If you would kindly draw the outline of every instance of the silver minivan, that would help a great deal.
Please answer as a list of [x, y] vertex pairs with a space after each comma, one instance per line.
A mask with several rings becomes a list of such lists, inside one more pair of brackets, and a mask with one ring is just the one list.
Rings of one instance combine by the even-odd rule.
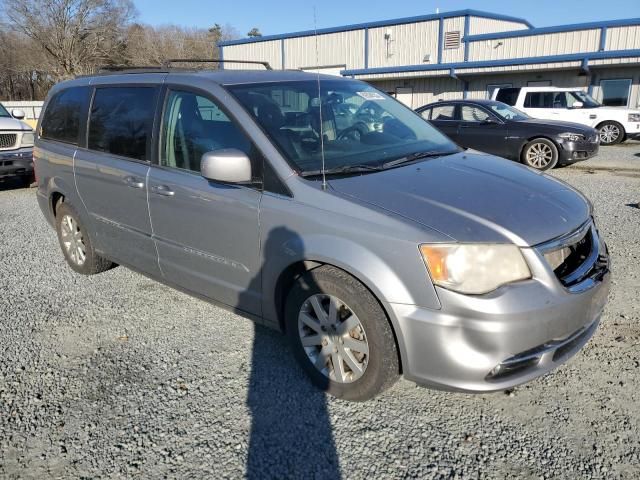
[[35, 158], [40, 208], [56, 232], [69, 267], [82, 274], [95, 274], [120, 265], [287, 333], [299, 363], [318, 387], [346, 400], [367, 400], [393, 384], [399, 375], [425, 386], [456, 391], [482, 392], [502, 390], [543, 375], [575, 354], [595, 332], [609, 291], [609, 258], [586, 198], [562, 182], [512, 162], [460, 148], [410, 109], [369, 85], [359, 81], [293, 71], [140, 69], [73, 79], [52, 88], [37, 130]]

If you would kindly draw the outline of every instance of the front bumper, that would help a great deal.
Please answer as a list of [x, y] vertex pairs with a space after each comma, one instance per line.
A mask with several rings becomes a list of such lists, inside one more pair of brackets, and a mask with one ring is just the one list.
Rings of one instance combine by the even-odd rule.
[[557, 139], [559, 147], [558, 151], [559, 155], [559, 163], [563, 164], [572, 163], [588, 159], [598, 154], [599, 150], [599, 136], [596, 134], [589, 140], [576, 141], [574, 142], [562, 139]]
[[17, 150], [5, 151], [0, 151], [0, 179], [19, 176], [22, 177], [30, 177], [34, 173], [33, 156], [33, 148], [22, 148]]
[[536, 378], [568, 360], [586, 343], [596, 330], [610, 289], [610, 278], [606, 246], [600, 240], [597, 247], [601, 256], [607, 258], [607, 267], [597, 279], [589, 278], [585, 280], [585, 288], [565, 288], [550, 269], [539, 251], [534, 248], [522, 249], [532, 272], [532, 279], [501, 287], [488, 295], [467, 296], [437, 287], [442, 309], [432, 310], [412, 305], [386, 304], [401, 332], [403, 343], [403, 371], [406, 378], [420, 384], [440, 389], [470, 392], [485, 392], [503, 390]]

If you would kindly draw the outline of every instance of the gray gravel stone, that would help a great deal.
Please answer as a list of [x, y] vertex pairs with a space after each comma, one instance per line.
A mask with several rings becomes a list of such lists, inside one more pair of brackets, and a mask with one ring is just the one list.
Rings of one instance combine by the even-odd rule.
[[[636, 479], [640, 477], [640, 324], [640, 210], [627, 206], [640, 198], [640, 179], [637, 175], [557, 169], [551, 173], [580, 189], [593, 201], [599, 228], [609, 243], [614, 265], [613, 289], [600, 329], [585, 349], [561, 369], [514, 390], [513, 394], [467, 395], [429, 391], [404, 381], [371, 402], [354, 404], [327, 397], [313, 388], [296, 365], [283, 337], [232, 314], [173, 290], [121, 267], [94, 277], [77, 276], [65, 265], [54, 235], [37, 208], [34, 190], [0, 189], [0, 317], [0, 478], [302, 478], [471, 478]], [[640, 148], [613, 147], [610, 154], [638, 154]]]

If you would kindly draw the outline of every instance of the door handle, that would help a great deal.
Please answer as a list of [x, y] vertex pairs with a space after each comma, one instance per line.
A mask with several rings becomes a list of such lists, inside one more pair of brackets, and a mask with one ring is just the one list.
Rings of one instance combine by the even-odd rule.
[[156, 194], [164, 196], [174, 196], [175, 192], [165, 185], [155, 185], [151, 187], [151, 191]]
[[126, 185], [132, 188], [135, 188], [140, 189], [144, 188], [144, 182], [141, 180], [135, 177], [131, 176], [126, 176], [123, 180]]

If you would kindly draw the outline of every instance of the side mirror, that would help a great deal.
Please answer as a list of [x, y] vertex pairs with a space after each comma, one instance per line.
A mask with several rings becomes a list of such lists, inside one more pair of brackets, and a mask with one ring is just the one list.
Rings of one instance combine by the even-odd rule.
[[501, 123], [498, 120], [493, 117], [488, 117], [481, 123], [485, 124], [489, 124], [494, 125]]
[[25, 113], [23, 110], [17, 109], [13, 109], [11, 113], [14, 118], [18, 120], [23, 120], [25, 117]]
[[201, 175], [206, 179], [220, 182], [237, 183], [249, 182], [252, 180], [251, 169], [251, 162], [248, 156], [243, 152], [237, 149], [230, 148], [228, 149], [222, 149], [206, 152], [201, 159]]
[[582, 108], [583, 108], [584, 105], [583, 102], [579, 101], [575, 101], [577, 102], [574, 102], [571, 108], [577, 109]]

